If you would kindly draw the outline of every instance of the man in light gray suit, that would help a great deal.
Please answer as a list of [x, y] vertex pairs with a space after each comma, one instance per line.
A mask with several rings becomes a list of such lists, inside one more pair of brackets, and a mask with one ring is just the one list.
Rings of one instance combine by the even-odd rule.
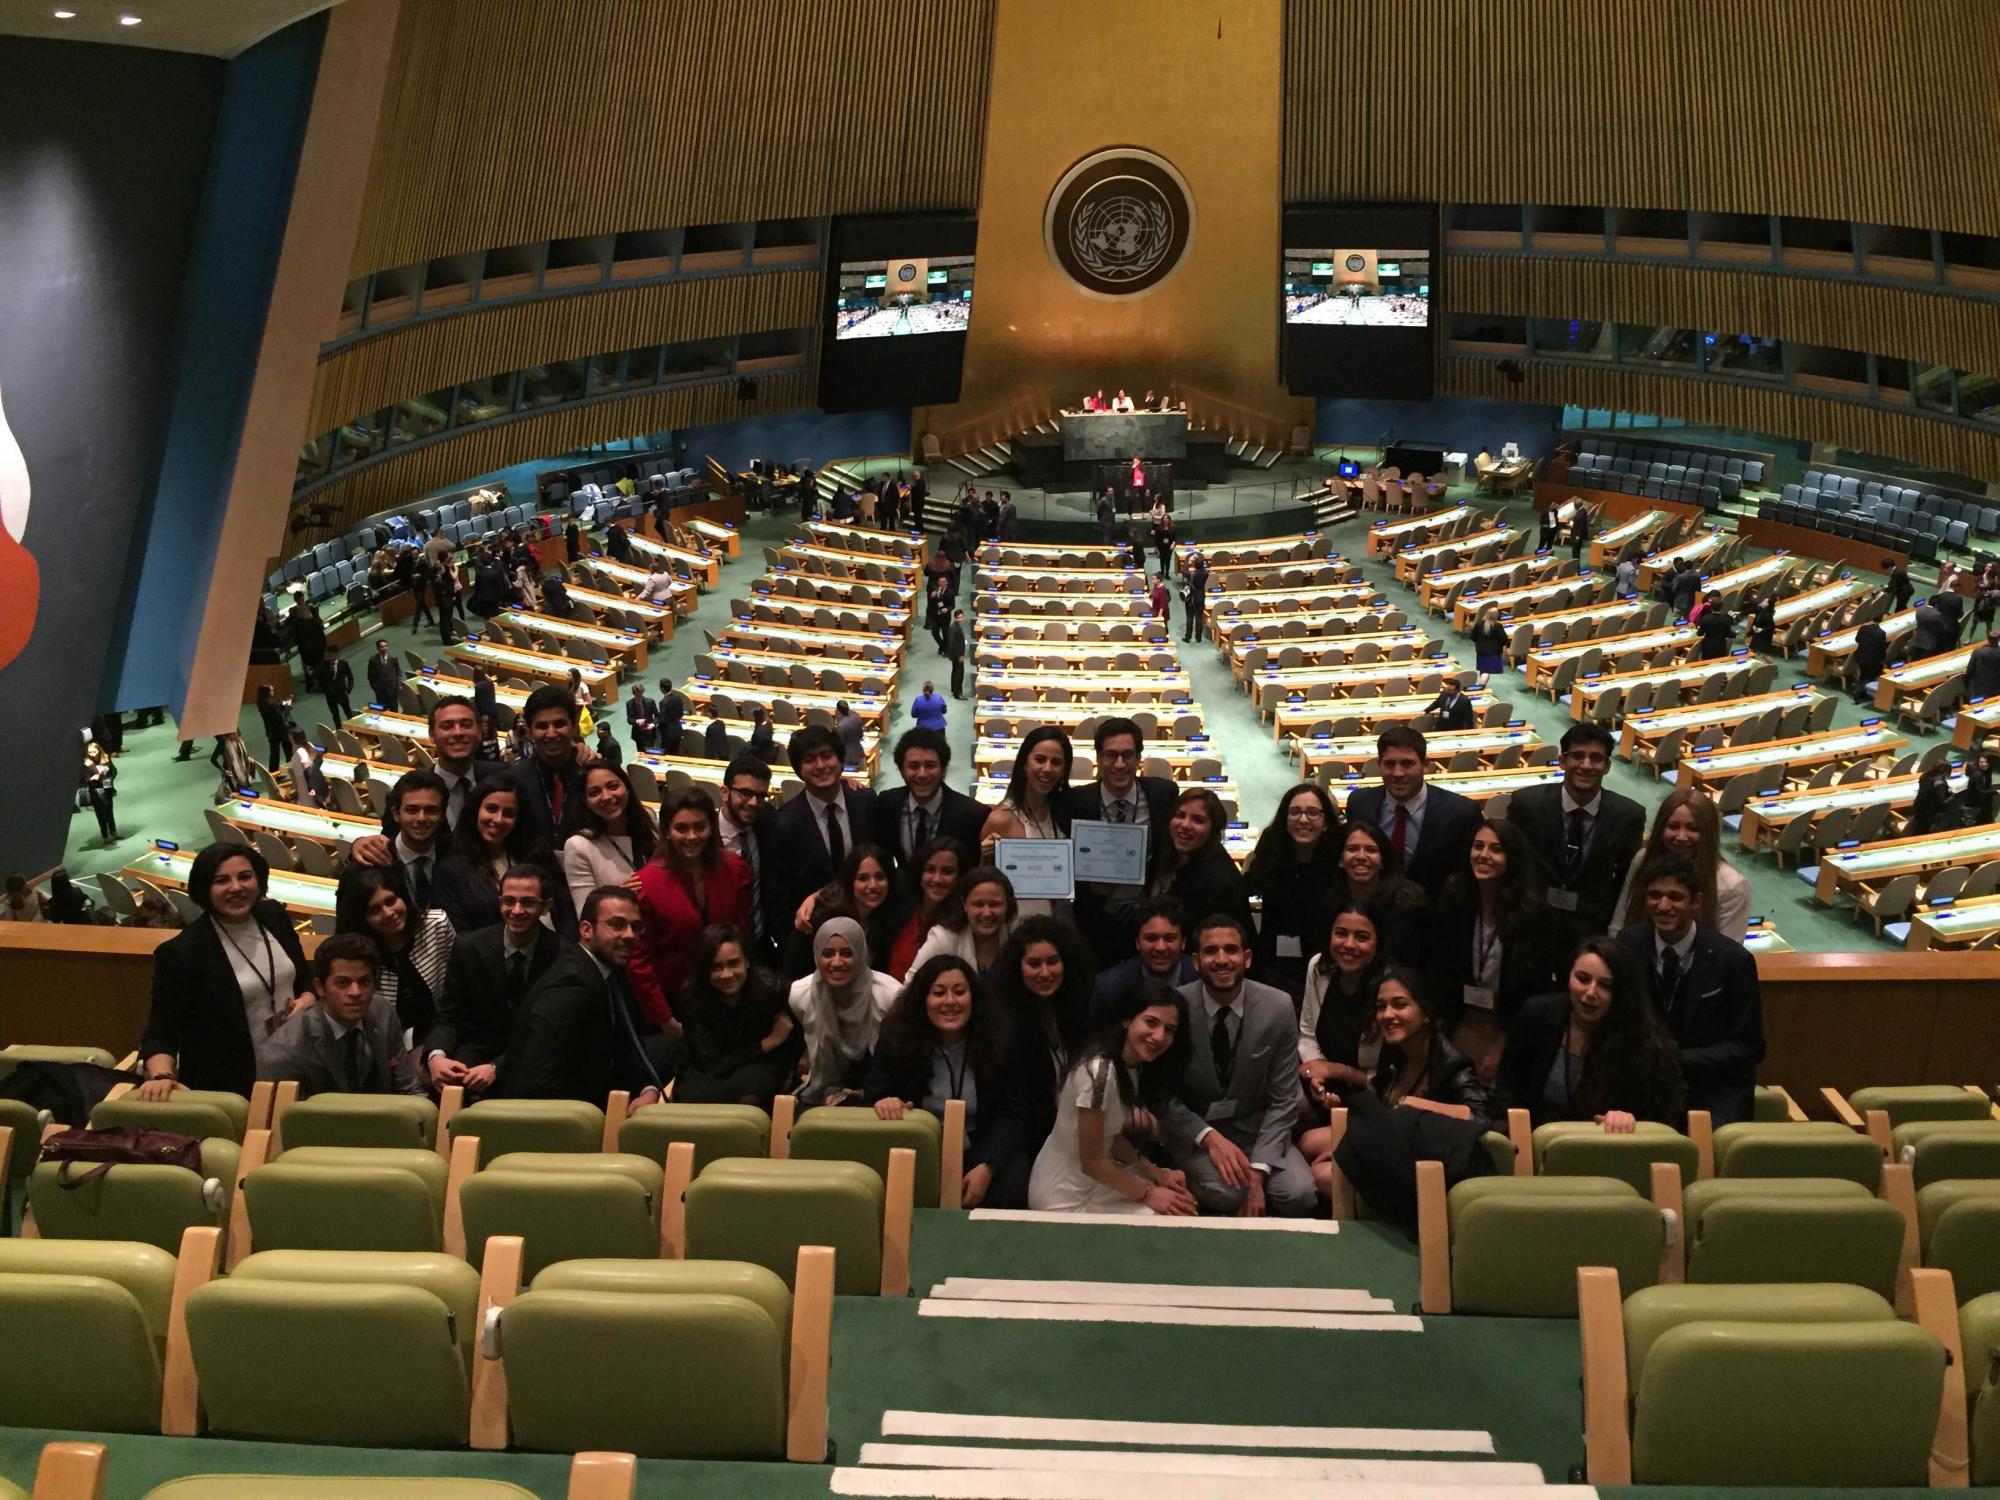
[[1179, 991], [1187, 1002], [1192, 1048], [1179, 1097], [1161, 1117], [1160, 1128], [1175, 1166], [1186, 1172], [1189, 1188], [1203, 1212], [1241, 1216], [1308, 1216], [1316, 1210], [1316, 1196], [1309, 1166], [1291, 1142], [1300, 1102], [1297, 1013], [1285, 991], [1245, 979], [1252, 951], [1249, 934], [1234, 916], [1199, 918], [1192, 945], [1199, 978]]
[[358, 933], [332, 935], [321, 942], [312, 961], [317, 1001], [293, 1014], [258, 1050], [258, 1079], [271, 1081], [298, 1080], [302, 1098], [322, 1093], [420, 1094], [425, 1091], [416, 1055], [407, 1044], [404, 1030], [393, 1003], [377, 994], [378, 965], [373, 942]]

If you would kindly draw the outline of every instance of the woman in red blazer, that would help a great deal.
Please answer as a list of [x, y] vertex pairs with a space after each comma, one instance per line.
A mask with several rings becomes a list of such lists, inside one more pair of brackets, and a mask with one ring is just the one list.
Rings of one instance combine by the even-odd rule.
[[685, 981], [702, 930], [710, 924], [728, 923], [749, 931], [751, 924], [752, 881], [748, 862], [721, 848], [715, 803], [705, 790], [690, 788], [666, 796], [661, 809], [662, 836], [652, 859], [639, 872], [639, 903], [644, 930], [627, 971], [635, 995], [648, 1019], [675, 1030], [671, 1000]]

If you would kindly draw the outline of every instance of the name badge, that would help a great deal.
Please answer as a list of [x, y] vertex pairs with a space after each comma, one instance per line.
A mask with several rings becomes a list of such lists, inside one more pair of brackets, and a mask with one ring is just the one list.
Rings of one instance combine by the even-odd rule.
[[1576, 892], [1562, 887], [1550, 887], [1546, 894], [1547, 903], [1552, 909], [1565, 912], [1575, 912], [1578, 908], [1578, 896]]
[[1496, 1008], [1497, 1001], [1496, 992], [1490, 988], [1468, 984], [1463, 987], [1463, 1003], [1469, 1008], [1491, 1011]]
[[1299, 958], [1303, 956], [1300, 938], [1292, 934], [1279, 934], [1276, 938], [1275, 955], [1280, 958]]
[[1236, 1102], [1225, 1098], [1214, 1101], [1206, 1110], [1204, 1118], [1210, 1123], [1234, 1118], [1237, 1112]]

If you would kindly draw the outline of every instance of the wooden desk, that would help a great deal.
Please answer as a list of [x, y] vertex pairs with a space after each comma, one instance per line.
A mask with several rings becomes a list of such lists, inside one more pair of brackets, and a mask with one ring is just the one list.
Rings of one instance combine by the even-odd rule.
[[[379, 741], [385, 737], [416, 743], [431, 751], [427, 718], [372, 706], [350, 716], [340, 727], [359, 738], [371, 738]], [[405, 766], [396, 768], [397, 775], [410, 768]]]
[[[599, 576], [600, 581], [613, 585], [620, 585], [636, 590], [644, 587], [650, 575], [647, 570], [594, 554], [578, 561], [577, 571], [587, 570]], [[675, 581], [670, 596], [676, 615], [683, 617], [692, 612], [698, 603], [699, 590], [694, 584]], [[614, 597], [625, 598], [627, 608], [638, 602], [621, 594]], [[570, 588], [572, 595], [577, 593], [573, 584]]]
[[1540, 691], [1547, 683], [1560, 663], [1594, 649], [1602, 651], [1606, 658], [1614, 658], [1632, 651], [1651, 652], [1666, 649], [1685, 651], [1697, 644], [1699, 637], [1693, 627], [1669, 625], [1640, 631], [1631, 634], [1596, 638], [1588, 641], [1532, 650], [1525, 660], [1525, 678], [1530, 690]]
[[1599, 568], [1615, 566], [1626, 544], [1655, 532], [1673, 518], [1671, 512], [1656, 508], [1649, 508], [1598, 533], [1589, 545], [1587, 556], [1592, 566]]
[[1795, 687], [1737, 699], [1727, 699], [1705, 704], [1685, 704], [1675, 708], [1626, 717], [1621, 728], [1617, 751], [1628, 760], [1639, 747], [1653, 748], [1672, 731], [1696, 732], [1717, 725], [1738, 725], [1775, 707], [1783, 711], [1802, 704], [1812, 706], [1826, 699], [1802, 683]]
[[[1216, 746], [1204, 736], [1197, 735], [1188, 739], [1158, 738], [1148, 735], [1142, 759], [1163, 761], [1171, 767], [1174, 780], [1190, 781], [1192, 766], [1196, 760], [1220, 758]], [[992, 776], [1010, 769], [1024, 740], [1022, 734], [976, 736], [972, 745], [973, 767], [976, 776]], [[1079, 747], [1079, 754], [1090, 754], [1090, 747]]]
[[[1491, 761], [1506, 750], [1518, 748], [1525, 753], [1541, 744], [1534, 729], [1520, 722], [1499, 728], [1425, 732], [1427, 766], [1433, 774], [1443, 774], [1454, 756], [1469, 750], [1480, 757], [1483, 769], [1493, 769]], [[1377, 757], [1375, 735], [1294, 737], [1286, 749], [1299, 760], [1301, 777], [1311, 778], [1319, 766], [1329, 763], [1357, 767]]]
[[981, 544], [972, 555], [979, 565], [1008, 567], [1040, 565], [1107, 569], [1123, 566], [1117, 561], [1124, 548], [1115, 543], [1028, 544], [1012, 541], [1004, 542], [988, 541]]
[[1282, 536], [1262, 537], [1204, 545], [1193, 542], [1180, 542], [1176, 554], [1184, 559], [1199, 549], [1213, 566], [1259, 562], [1280, 562], [1300, 559], [1296, 555], [1301, 546], [1307, 550], [1307, 556], [1329, 556], [1332, 548], [1331, 536], [1316, 529]]
[[1273, 661], [1283, 652], [1297, 648], [1302, 654], [1301, 666], [1346, 663], [1361, 645], [1372, 645], [1385, 655], [1397, 647], [1409, 647], [1420, 657], [1430, 659], [1442, 655], [1442, 643], [1423, 630], [1380, 630], [1337, 636], [1294, 638], [1280, 636], [1250, 637], [1238, 642], [1226, 642], [1221, 649], [1241, 687], [1246, 684], [1246, 656], [1260, 647], [1268, 651]]
[[1799, 567], [1799, 560], [1783, 553], [1774, 553], [1737, 566], [1719, 574], [1703, 578], [1701, 585], [1702, 593], [1712, 590], [1725, 594], [1739, 587], [1750, 588], [1768, 582], [1773, 589], [1779, 587], [1784, 577]]
[[1953, 745], [1970, 751], [1981, 747], [1989, 734], [2000, 732], [2000, 695], [1962, 703], [1956, 714], [1953, 735]]
[[1550, 597], [1560, 589], [1573, 593], [1579, 589], [1595, 590], [1604, 580], [1605, 575], [1590, 570], [1564, 577], [1546, 577], [1534, 583], [1476, 594], [1470, 591], [1461, 594], [1453, 606], [1452, 621], [1454, 631], [1466, 634], [1488, 605], [1498, 605], [1503, 622], [1508, 620], [1513, 611]]
[[[722, 722], [729, 738], [747, 742], [755, 728], [754, 721], [744, 717], [714, 711], [721, 700], [730, 699], [729, 684], [718, 684], [719, 689], [703, 707], [703, 713], [684, 720], [688, 728], [705, 727], [705, 722]], [[803, 727], [772, 722], [773, 742], [780, 752], [779, 763], [773, 766], [774, 786], [791, 780], [783, 754], [793, 734]], [[863, 731], [863, 772], [871, 778], [877, 773], [882, 736], [874, 726]], [[657, 755], [653, 752], [633, 752], [637, 756], [659, 760], [670, 766], [699, 758]], [[705, 762], [710, 765], [727, 763]]]
[[1800, 556], [1874, 570], [1880, 567], [1882, 559], [1889, 558], [1898, 566], [1908, 566], [1909, 554], [1874, 542], [1840, 537], [1833, 532], [1760, 518], [1752, 514], [1738, 518], [1737, 534], [1753, 546], [1785, 550]]
[[[1743, 806], [1737, 838], [1741, 847], [1753, 853], [1775, 841], [1778, 832], [1797, 817], [1816, 818], [1834, 809], [1851, 809], [1886, 803], [1894, 811], [1907, 810], [1914, 802], [1920, 779], [1916, 774], [1893, 777], [1875, 777], [1858, 782], [1815, 789], [1808, 788], [1767, 797], [1753, 797]], [[1963, 786], [1963, 777], [1955, 778], [1955, 789]]]
[[1571, 716], [1577, 720], [1594, 717], [1597, 703], [1604, 693], [1615, 688], [1622, 692], [1643, 684], [1658, 685], [1670, 680], [1680, 683], [1684, 691], [1698, 687], [1716, 672], [1734, 672], [1754, 663], [1746, 648], [1738, 648], [1727, 658], [1702, 661], [1685, 661], [1623, 673], [1601, 673], [1578, 677], [1573, 684], [1571, 695]]
[[[120, 1058], [138, 1048], [150, 1013], [155, 948], [178, 934], [174, 929], [69, 924], [0, 922], [0, 1033], [9, 1043], [63, 1046], [97, 1046]], [[157, 885], [170, 883], [160, 871], [135, 863], [127, 868]]]
[[1275, 575], [1281, 586], [1332, 586], [1357, 579], [1358, 566], [1333, 554], [1323, 558], [1269, 562], [1247, 562], [1211, 566], [1208, 587], [1209, 592], [1227, 592]]
[[721, 632], [715, 643], [748, 650], [777, 651], [797, 650], [814, 659], [823, 654], [892, 666], [901, 663], [908, 639], [896, 631], [855, 631], [833, 628], [801, 627], [747, 621], [735, 617]]
[[706, 712], [711, 701], [719, 694], [737, 704], [762, 705], [768, 712], [778, 703], [787, 703], [801, 710], [820, 708], [831, 714], [838, 702], [845, 701], [864, 724], [880, 730], [892, 709], [896, 684], [891, 680], [888, 693], [880, 696], [863, 693], [794, 688], [767, 688], [754, 684], [708, 679], [693, 675], [678, 689], [689, 706]]
[[[1061, 728], [1075, 737], [1083, 724], [1111, 716], [1119, 710], [1114, 706], [1074, 702], [1014, 704], [1004, 699], [980, 695], [974, 705], [975, 732], [982, 736], [1010, 736], [1043, 724]], [[1189, 702], [1160, 706], [1157, 710], [1142, 708], [1128, 714], [1144, 726], [1149, 720], [1163, 729], [1171, 725], [1175, 734], [1191, 738], [1203, 735], [1205, 727], [1199, 705]]]
[[591, 689], [595, 704], [616, 702], [619, 671], [611, 665], [517, 647], [503, 646], [469, 636], [444, 650], [448, 658], [469, 664], [478, 663], [486, 668], [490, 675], [524, 674], [567, 687], [569, 670], [574, 669]]
[[675, 608], [646, 602], [572, 583], [566, 587], [571, 600], [583, 603], [600, 613], [610, 610], [624, 611], [647, 621], [662, 643], [673, 638], [678, 612]]
[[[1808, 646], [1805, 668], [1806, 676], [1814, 678], [1827, 678], [1840, 671], [1857, 646], [1859, 625], [1837, 630], [1822, 631]], [[1890, 646], [1914, 630], [1915, 608], [1884, 616], [1878, 622]]]
[[1801, 777], [1826, 764], [1844, 764], [1896, 754], [1908, 747], [1908, 739], [1872, 722], [1857, 727], [1832, 730], [1753, 745], [1683, 756], [1676, 767], [1676, 789], [1700, 790], [1716, 796], [1722, 784], [1745, 771], [1779, 767], [1786, 776]]
[[[850, 607], [911, 607], [915, 594], [914, 586], [904, 584], [888, 584], [851, 577], [826, 574], [781, 562], [751, 587], [754, 594], [795, 598], [801, 603], [820, 603]], [[786, 596], [775, 587], [776, 581], [789, 581], [810, 593]]]
[[1150, 579], [1140, 570], [978, 567], [975, 571], [974, 586], [977, 591], [1034, 596], [1041, 599], [1117, 595], [1143, 595], [1150, 590]]
[[765, 650], [717, 641], [707, 652], [723, 670], [725, 682], [737, 680], [726, 676], [729, 665], [734, 665], [757, 671], [774, 667], [786, 672], [802, 667], [820, 681], [816, 684], [823, 687], [826, 674], [832, 674], [850, 689], [859, 689], [864, 682], [882, 682], [884, 691], [897, 675], [897, 666], [830, 657], [823, 653]]
[[980, 696], [1026, 689], [1040, 696], [1052, 690], [1081, 694], [1096, 692], [1108, 693], [1119, 701], [1183, 701], [1191, 698], [1191, 684], [1184, 668], [1168, 673], [1111, 673], [1005, 669], [982, 670], [978, 672]]
[[1446, 600], [1453, 589], [1463, 585], [1462, 593], [1470, 593], [1476, 585], [1497, 583], [1504, 579], [1503, 587], [1513, 587], [1512, 577], [1518, 570], [1526, 575], [1519, 587], [1526, 587], [1538, 580], [1558, 563], [1558, 558], [1545, 551], [1451, 570], [1430, 572], [1416, 582], [1420, 605], [1432, 613], [1444, 613]]
[[[1011, 619], [988, 613], [974, 622], [974, 640], [982, 642], [1040, 642], [1118, 650], [1168, 644], [1172, 634], [1155, 618], [1118, 622], [1108, 626], [1099, 626], [1093, 621]], [[1079, 637], [1079, 626], [1088, 626], [1096, 632], [1096, 640], [1084, 640]], [[1052, 624], [1059, 633], [1052, 638], [1043, 633]]]
[[735, 526], [698, 517], [679, 523], [701, 538], [705, 544], [731, 559], [740, 556], [741, 534]]
[[780, 559], [804, 568], [816, 565], [832, 564], [854, 569], [872, 567], [889, 574], [898, 576], [901, 587], [914, 588], [922, 570], [914, 561], [876, 554], [862, 554], [816, 544], [790, 543], [776, 550]]
[[1297, 604], [1301, 610], [1355, 608], [1364, 603], [1386, 607], [1387, 601], [1373, 585], [1358, 585], [1278, 587], [1230, 592], [1211, 597], [1207, 602], [1209, 617], [1243, 615], [1284, 614], [1287, 606]]
[[[1571, 624], [1586, 619], [1616, 619], [1628, 622], [1641, 618], [1656, 608], [1665, 609], [1655, 601], [1638, 596], [1626, 596], [1605, 601], [1571, 605], [1558, 609], [1524, 615], [1502, 617], [1510, 633], [1525, 624], [1537, 638], [1545, 628], [1555, 624]], [[1588, 645], [1593, 643], [1564, 643]]]
[[647, 643], [644, 636], [626, 630], [590, 625], [574, 620], [521, 609], [507, 609], [492, 617], [504, 625], [528, 631], [544, 639], [574, 640], [595, 648], [603, 659], [614, 662], [624, 657], [633, 670], [644, 672], [648, 659]]
[[[1210, 641], [1225, 656], [1239, 647], [1245, 650], [1260, 644], [1273, 649], [1289, 644], [1305, 644], [1337, 622], [1345, 626], [1349, 636], [1377, 633], [1394, 628], [1387, 623], [1392, 613], [1387, 600], [1377, 600], [1358, 610], [1305, 611], [1278, 615], [1209, 615]], [[1299, 628], [1295, 633], [1289, 629], [1295, 621]]]
[[1849, 576], [1780, 601], [1774, 608], [1775, 625], [1782, 628], [1801, 617], [1836, 607], [1856, 595], [1874, 591], [1874, 586]]
[[[1389, 723], [1405, 723], [1423, 713], [1435, 698], [1435, 692], [1372, 698], [1285, 701], [1277, 706], [1274, 717], [1275, 729], [1279, 739], [1307, 736], [1315, 723], [1352, 719], [1360, 722], [1365, 733], [1374, 734]], [[1476, 713], [1482, 714], [1494, 699], [1488, 689], [1474, 688], [1465, 692]]]
[[240, 794], [217, 809], [224, 820], [236, 826], [299, 839], [309, 839], [329, 849], [344, 849], [357, 839], [381, 833], [381, 819], [326, 811], [287, 802]]
[[1983, 640], [1963, 645], [1946, 652], [1885, 670], [1878, 680], [1874, 706], [1885, 712], [1893, 712], [1904, 699], [1920, 699], [1940, 683], [1964, 671], [1974, 650]]
[[1394, 575], [1398, 581], [1413, 586], [1430, 568], [1432, 561], [1447, 551], [1470, 552], [1498, 542], [1505, 542], [1525, 535], [1513, 532], [1503, 521], [1480, 531], [1421, 545], [1404, 547], [1396, 552], [1393, 559]]
[[1728, 539], [1718, 528], [1712, 528], [1702, 534], [1664, 550], [1650, 554], [1638, 563], [1636, 581], [1640, 593], [1648, 592], [1663, 577], [1668, 565], [1690, 560], [1698, 565], [1705, 559], [1713, 556], [1727, 544]]
[[974, 611], [983, 623], [990, 619], [1010, 620], [1016, 616], [1032, 616], [1038, 619], [1047, 613], [1052, 603], [1060, 603], [1070, 619], [1140, 619], [1154, 616], [1150, 599], [1142, 595], [1045, 595], [981, 591], [974, 596]]
[[1473, 513], [1470, 505], [1460, 504], [1432, 511], [1420, 516], [1394, 521], [1380, 521], [1370, 528], [1366, 537], [1366, 550], [1370, 555], [1383, 556], [1399, 550], [1405, 540], [1457, 521]]
[[1933, 949], [1968, 949], [2000, 928], [2000, 896], [1988, 896], [1950, 903], [1936, 908], [1922, 907], [1912, 913], [1905, 948], [1914, 951]]
[[[852, 633], [873, 630], [886, 630], [907, 640], [913, 636], [914, 614], [908, 608], [845, 604], [825, 604], [763, 590], [755, 590], [749, 600], [749, 616], [736, 614], [733, 619], [787, 626], [809, 626], [819, 610], [825, 609], [839, 623], [829, 627]], [[787, 609], [798, 617], [795, 621], [786, 617]]]
[[1930, 874], [1955, 865], [1976, 866], [2000, 857], [2000, 824], [1990, 824], [1964, 830], [1946, 831], [1871, 843], [1859, 848], [1821, 855], [1813, 892], [1820, 904], [1833, 905], [1840, 896], [1858, 897], [1864, 887], [1872, 887], [1904, 874]]
[[1749, 918], [1743, 945], [1754, 956], [1768, 954], [1792, 954], [1795, 950], [1766, 918], [1753, 916]]
[[672, 565], [677, 565], [708, 588], [713, 588], [719, 583], [721, 560], [714, 552], [695, 552], [680, 546], [635, 533], [630, 533], [629, 543], [633, 550], [645, 555], [662, 559]]
[[885, 544], [921, 564], [928, 560], [928, 540], [922, 531], [891, 531], [842, 523], [815, 520], [800, 523], [799, 529], [832, 545], [843, 545], [842, 540], [867, 542], [872, 541]]
[[[1140, 646], [1133, 644], [1119, 647], [1033, 641], [981, 641], [974, 649], [975, 660], [982, 665], [1022, 668], [1060, 663], [1054, 670], [1136, 671], [1144, 668], [1156, 671], [1171, 671], [1179, 667], [1179, 658], [1165, 645]], [[1094, 660], [1104, 663], [1095, 670], [1087, 665]]]

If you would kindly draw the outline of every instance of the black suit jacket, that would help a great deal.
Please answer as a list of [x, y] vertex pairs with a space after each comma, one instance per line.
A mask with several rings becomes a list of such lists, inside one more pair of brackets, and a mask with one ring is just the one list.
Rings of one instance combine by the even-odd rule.
[[[177, 1074], [186, 1087], [249, 1095], [257, 1076], [257, 1061], [241, 993], [220, 933], [211, 920], [203, 917], [155, 949], [151, 1007], [139, 1049], [141, 1059], [159, 1052], [177, 1056]], [[282, 905], [268, 899], [259, 902], [251, 914], [291, 962], [296, 976], [292, 993], [304, 992], [310, 977], [301, 944]], [[281, 1004], [290, 1001], [291, 994], [275, 997]]]
[[519, 791], [520, 821], [534, 831], [533, 843], [538, 847], [559, 850], [570, 835], [578, 831], [584, 804], [583, 792], [584, 772], [581, 763], [575, 761], [561, 774], [564, 791], [562, 814], [559, 820], [551, 817], [548, 791], [544, 783], [538, 759], [532, 756], [504, 767], [504, 778], [512, 781]]
[[403, 675], [400, 665], [391, 657], [384, 657], [379, 654], [368, 658], [367, 673], [373, 702], [384, 708], [394, 710], [398, 709], [398, 691]]
[[1617, 899], [1628, 869], [1644, 841], [1646, 818], [1641, 805], [1606, 788], [1600, 791], [1600, 801], [1591, 836], [1578, 871], [1567, 870], [1565, 816], [1561, 805], [1562, 784], [1533, 786], [1515, 794], [1509, 805], [1508, 820], [1521, 830], [1537, 858], [1549, 891], [1570, 890], [1577, 896], [1574, 912], [1563, 911], [1557, 897], [1551, 900], [1552, 915], [1576, 936], [1609, 932]]
[[1436, 719], [1438, 728], [1447, 731], [1473, 729], [1476, 725], [1476, 714], [1471, 700], [1461, 691], [1448, 705], [1445, 696], [1441, 693], [1426, 711]]
[[[768, 835], [763, 844], [767, 924], [773, 932], [790, 930], [799, 904], [837, 874], [816, 820], [817, 816], [810, 794], [799, 793], [773, 814], [759, 819], [760, 832], [768, 824]], [[877, 825], [877, 797], [872, 791], [843, 787], [849, 850], [855, 841], [871, 838]]]
[[509, 1098], [574, 1099], [602, 1105], [612, 1089], [625, 1089], [635, 1094], [656, 1082], [656, 1075], [645, 1045], [657, 1036], [633, 1003], [627, 1006], [630, 1027], [617, 1022], [611, 985], [586, 950], [571, 946], [530, 990], [514, 1020], [496, 1093]]
[[1662, 994], [1656, 963], [1654, 933], [1650, 924], [1636, 924], [1623, 930], [1617, 937], [1645, 970], [1654, 1005], [1679, 1045], [1689, 1110], [1708, 1109], [1716, 1126], [1753, 1119], [1755, 1071], [1765, 1054], [1760, 988], [1754, 959], [1741, 944], [1699, 925], [1676, 994]]
[[[980, 845], [980, 835], [991, 808], [946, 784], [941, 789], [942, 802], [930, 832], [932, 837], [949, 836], [961, 842], [976, 864]], [[903, 848], [903, 823], [910, 796], [908, 786], [899, 786], [875, 795], [873, 822], [868, 835], [869, 839], [885, 848], [900, 867], [907, 867], [910, 861]]]
[[[1465, 988], [1474, 982], [1474, 931], [1478, 916], [1477, 901], [1443, 903], [1429, 922], [1422, 950], [1422, 967], [1430, 981], [1441, 1019], [1453, 1023], [1465, 1013]], [[1551, 924], [1544, 920], [1522, 921], [1501, 942], [1499, 980], [1493, 1015], [1499, 1028], [1507, 1029], [1528, 999], [1562, 988], [1557, 971], [1562, 958], [1553, 951]]]
[[[1470, 799], [1436, 785], [1427, 785], [1422, 818], [1417, 831], [1417, 848], [1405, 861], [1405, 875], [1422, 887], [1435, 903], [1447, 879], [1460, 868], [1482, 816], [1479, 806]], [[1393, 815], [1385, 787], [1378, 786], [1358, 788], [1348, 798], [1347, 815], [1350, 820], [1366, 821], [1389, 832]]]
[[[1086, 883], [1078, 886], [1074, 905], [1078, 926], [1091, 944], [1102, 969], [1132, 956], [1137, 933], [1129, 913], [1144, 891], [1134, 887], [1106, 887]], [[1166, 777], [1138, 776], [1137, 789], [1147, 808], [1147, 857], [1149, 865], [1167, 831], [1180, 788]], [[1070, 821], [1104, 821], [1104, 800], [1101, 784], [1094, 781], [1073, 786], [1067, 794]], [[1209, 913], [1188, 912], [1191, 921]]]
[[[507, 998], [507, 963], [504, 926], [492, 925], [461, 936], [454, 946], [444, 993], [437, 998], [437, 1009], [426, 1043], [426, 1054], [439, 1051], [468, 1066], [497, 1062], [504, 1056], [516, 1018]], [[528, 959], [528, 991], [558, 962], [570, 945], [549, 928], [542, 927]]]

